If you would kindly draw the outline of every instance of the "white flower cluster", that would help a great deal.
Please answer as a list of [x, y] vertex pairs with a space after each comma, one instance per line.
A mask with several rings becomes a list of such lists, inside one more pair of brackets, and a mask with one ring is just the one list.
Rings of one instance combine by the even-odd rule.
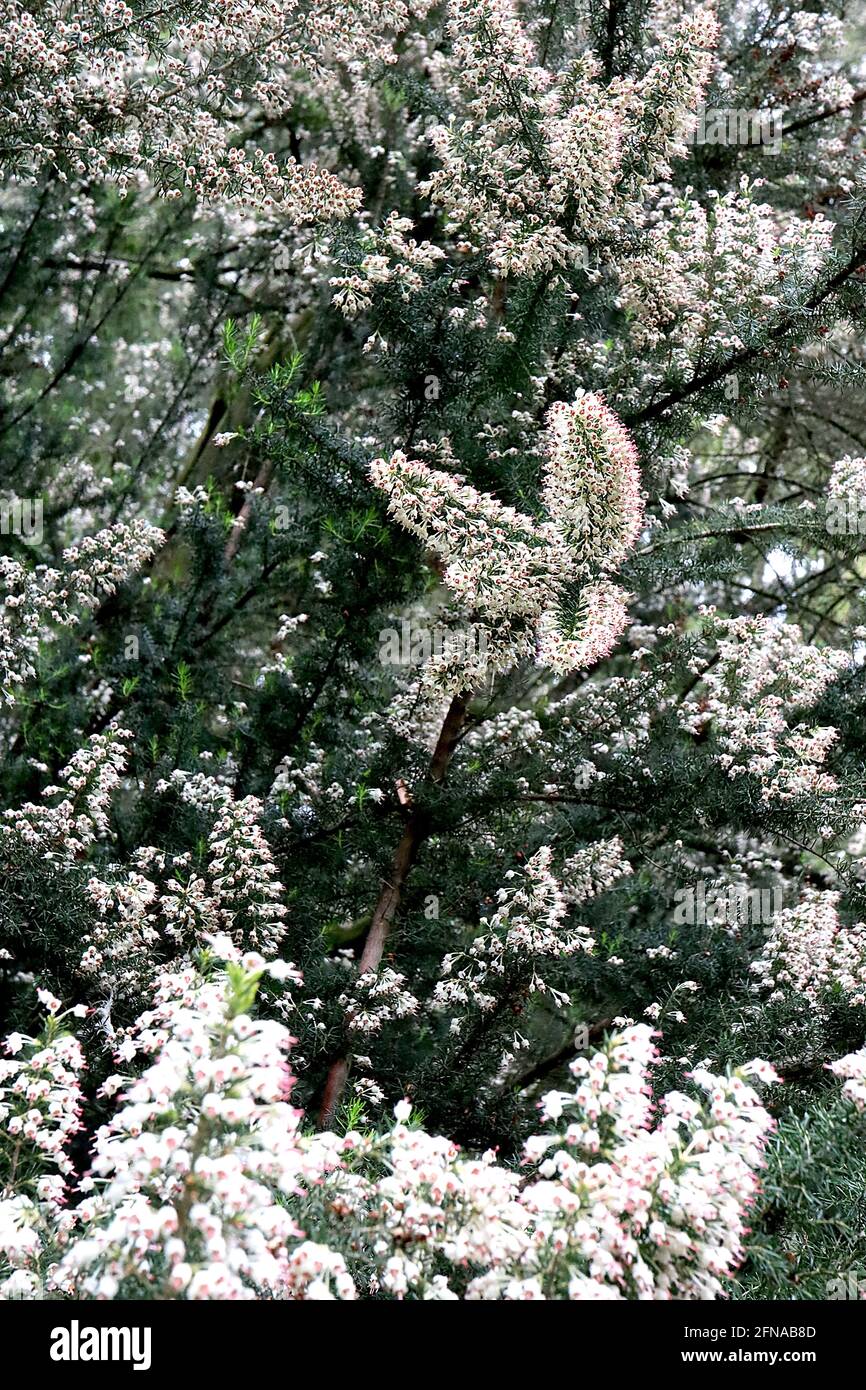
[[616, 641], [628, 624], [627, 595], [621, 587], [606, 579], [586, 584], [580, 591], [579, 597], [572, 613], [566, 614], [561, 611], [547, 610], [540, 617], [537, 630], [537, 655], [539, 663], [560, 675], [591, 667], [610, 654]]
[[201, 773], [191, 777], [182, 773], [171, 783], [213, 822], [207, 838], [207, 861], [200, 872], [194, 867], [190, 854], [168, 855], [151, 847], [141, 847], [135, 856], [136, 868], [113, 866], [112, 878], [91, 877], [87, 890], [96, 911], [93, 926], [84, 939], [80, 968], [117, 994], [140, 993], [148, 987], [157, 965], [152, 946], [163, 939], [175, 949], [193, 949], [213, 933], [226, 934], [236, 947], [274, 957], [284, 934], [287, 909], [281, 900], [285, 892], [261, 827], [262, 803], [254, 796], [236, 800], [230, 789]]
[[788, 998], [799, 1000], [812, 1012], [824, 1006], [831, 995], [840, 996], [852, 1005], [866, 1005], [866, 923], [843, 926], [838, 915], [839, 892], [811, 889], [796, 907], [785, 909], [774, 918], [761, 955], [750, 967], [756, 978], [756, 989], [772, 991], [768, 997], [772, 1001]]
[[[356, 1160], [368, 1153], [388, 1162], [390, 1174], [374, 1186], [357, 1178], [345, 1190], [346, 1211], [357, 1218], [364, 1212], [382, 1287], [399, 1297], [410, 1291], [430, 1300], [460, 1297], [460, 1266], [476, 1269], [461, 1292], [468, 1299], [696, 1299], [717, 1297], [742, 1256], [745, 1215], [756, 1191], [764, 1144], [774, 1124], [748, 1079], [777, 1080], [770, 1065], [758, 1061], [725, 1078], [698, 1071], [692, 1077], [704, 1100], [670, 1092], [655, 1127], [649, 1074], [655, 1055], [651, 1030], [641, 1024], [612, 1039], [602, 1051], [574, 1063], [575, 1092], [549, 1094], [543, 1103], [549, 1119], [568, 1118], [564, 1133], [538, 1135], [527, 1141], [525, 1158], [537, 1171], [527, 1183], [495, 1162], [493, 1153], [468, 1159], [450, 1142], [404, 1126], [411, 1109], [407, 1101], [396, 1108], [398, 1123], [385, 1140], [346, 1136]], [[453, 1276], [441, 1273], [443, 1259], [453, 1267]], [[339, 1188], [343, 1176], [338, 1171], [331, 1180]]]
[[192, 967], [161, 977], [153, 1007], [139, 1018], [133, 1036], [136, 1050], [153, 1059], [138, 1078], [125, 1082], [119, 1077], [107, 1083], [107, 1093], [124, 1086], [117, 1113], [97, 1133], [90, 1175], [81, 1183], [85, 1196], [75, 1209], [75, 1225], [55, 1278], [58, 1286], [85, 1297], [112, 1297], [134, 1287], [148, 1296], [196, 1299], [249, 1299], [259, 1296], [300, 1296], [314, 1278], [332, 1279], [341, 1296], [353, 1295], [342, 1259], [333, 1256], [327, 1272], [307, 1250], [288, 1257], [301, 1235], [285, 1201], [298, 1191], [308, 1163], [298, 1140], [299, 1111], [290, 1104], [291, 1078], [286, 1059], [290, 1038], [283, 1025], [250, 1017], [260, 976], [269, 968], [263, 957], [249, 954], [241, 958], [228, 939], [213, 939], [213, 947], [227, 962], [225, 969], [204, 977]]
[[838, 1059], [829, 1065], [829, 1069], [834, 1075], [843, 1079], [842, 1096], [860, 1111], [866, 1110], [866, 1046], [858, 1051]]
[[374, 287], [384, 285], [393, 286], [404, 301], [409, 302], [422, 288], [425, 273], [431, 271], [445, 256], [445, 251], [427, 241], [418, 242], [409, 235], [413, 227], [412, 220], [391, 212], [386, 218], [381, 229], [370, 235], [370, 247], [353, 273], [331, 277], [330, 284], [334, 290], [333, 303], [351, 320], [371, 307]]
[[632, 874], [632, 866], [624, 856], [624, 848], [620, 837], [616, 836], [608, 840], [600, 840], [579, 850], [565, 861], [560, 872], [565, 900], [571, 904], [580, 904], [606, 891], [618, 880]]
[[0, 849], [18, 842], [41, 853], [46, 857], [70, 863], [96, 840], [107, 834], [113, 794], [121, 782], [126, 763], [126, 743], [131, 737], [130, 731], [114, 725], [106, 733], [93, 735], [85, 746], [76, 753], [59, 775], [59, 785], [45, 787], [42, 794], [45, 799], [60, 798], [53, 806], [26, 803], [18, 809], [4, 811], [0, 829]]
[[542, 447], [544, 455], [542, 501], [546, 511], [568, 543], [574, 568], [589, 575], [616, 569], [634, 547], [643, 526], [643, 501], [640, 491], [637, 449], [618, 419], [595, 393], [580, 392], [572, 405], [557, 401], [547, 413]]
[[[0, 56], [11, 95], [0, 120], [7, 162], [29, 175], [46, 166], [66, 177], [112, 179], [124, 194], [147, 177], [169, 196], [179, 197], [186, 188], [202, 199], [279, 212], [297, 223], [344, 218], [359, 207], [362, 195], [322, 167], [277, 157], [249, 140], [250, 110], [272, 118], [285, 116], [299, 87], [298, 74], [317, 70], [326, 58], [331, 65], [348, 62], [353, 70], [375, 61], [393, 62], [393, 36], [410, 22], [410, 8], [398, 0], [321, 0], [311, 24], [301, 0], [207, 0], [190, 14], [182, 7], [156, 16], [117, 0], [59, 2], [52, 0], [35, 11], [14, 0], [0, 4]], [[423, 0], [411, 8], [424, 13]]]
[[441, 1270], [444, 1261], [457, 1271], [470, 1267], [509, 1267], [526, 1249], [526, 1215], [517, 1200], [520, 1174], [497, 1165], [493, 1153], [465, 1157], [452, 1141], [406, 1125], [412, 1106], [402, 1101], [395, 1109], [397, 1124], [381, 1141], [358, 1135], [346, 1136], [355, 1165], [360, 1160], [384, 1161], [388, 1170], [383, 1178], [355, 1177], [350, 1186], [339, 1172], [332, 1178], [336, 1192], [345, 1191], [347, 1211], [360, 1224], [377, 1269], [374, 1285], [398, 1299], [409, 1293], [431, 1300], [452, 1300], [459, 1297]]
[[[600, 575], [621, 562], [637, 539], [644, 518], [636, 451], [624, 427], [598, 396], [582, 391], [572, 403], [552, 406], [542, 440], [544, 455], [542, 500], [548, 518], [539, 522], [466, 484], [463, 479], [409, 459], [401, 452], [373, 462], [369, 468], [373, 482], [387, 494], [390, 513], [444, 563], [443, 579], [475, 629], [483, 625], [485, 640], [460, 644], [474, 656], [433, 664], [428, 679], [454, 691], [476, 686], [487, 670], [503, 670], [532, 655], [559, 671], [573, 670], [591, 664], [609, 652], [626, 624], [625, 593]], [[571, 632], [562, 634], [568, 617], [559, 611], [564, 588], [572, 581], [583, 585]]]
[[832, 498], [846, 498], [866, 499], [866, 457], [846, 455], [834, 464], [827, 487], [828, 495]]
[[608, 234], [612, 219], [629, 207], [647, 180], [664, 175], [708, 79], [718, 28], [708, 9], [684, 18], [677, 32], [664, 38], [657, 61], [641, 79], [622, 79], [607, 86], [600, 82], [601, 63], [588, 53], [553, 72], [541, 62], [514, 0], [463, 0], [450, 7], [448, 30], [452, 50], [441, 81], [447, 85], [451, 118], [431, 132], [432, 145], [441, 165], [420, 188], [446, 213], [451, 230], [460, 230], [483, 249], [492, 268], [498, 276], [523, 275], [580, 263], [587, 246]]
[[[543, 846], [528, 861], [522, 871], [511, 870], [505, 876], [518, 882], [498, 890], [498, 907], [487, 923], [488, 930], [478, 935], [465, 953], [449, 953], [443, 958], [442, 975], [434, 990], [433, 1007], [440, 1012], [451, 1012], [457, 1005], [485, 1011], [496, 1007], [495, 982], [509, 972], [525, 967], [529, 970], [530, 986], [535, 993], [546, 993], [549, 987], [534, 969], [537, 959], [545, 956], [564, 957], [593, 949], [593, 944], [588, 930], [582, 923], [566, 929], [564, 922], [568, 912], [568, 901], [561, 884], [552, 871], [552, 850]], [[567, 1002], [567, 998], [559, 994], [559, 1000]]]
[[[695, 1072], [704, 1102], [669, 1093], [654, 1129], [649, 1073], [655, 1052], [649, 1027], [631, 1027], [593, 1056], [574, 1061], [575, 1091], [547, 1094], [543, 1107], [549, 1120], [570, 1119], [564, 1133], [537, 1135], [527, 1143], [525, 1159], [538, 1170], [530, 1180], [496, 1162], [493, 1154], [463, 1156], [453, 1142], [409, 1126], [411, 1104], [399, 1102], [394, 1128], [384, 1134], [301, 1135], [300, 1112], [291, 1105], [287, 1029], [251, 1015], [259, 984], [266, 971], [282, 979], [286, 969], [252, 952], [242, 957], [227, 938], [214, 938], [200, 968], [190, 965], [162, 977], [152, 1006], [138, 1019], [127, 1056], [140, 1054], [145, 1066], [138, 1077], [110, 1077], [102, 1089], [108, 1099], [120, 1092], [114, 1116], [97, 1132], [90, 1171], [80, 1182], [77, 1206], [63, 1214], [56, 1179], [34, 1178], [35, 1198], [0, 1202], [0, 1252], [8, 1269], [49, 1261], [50, 1288], [78, 1298], [281, 1299], [354, 1298], [359, 1277], [394, 1297], [491, 1299], [716, 1297], [740, 1257], [744, 1213], [754, 1193], [770, 1119], [746, 1078], [776, 1079], [766, 1063], [754, 1063], [728, 1078]], [[40, 1041], [11, 1037], [6, 1046], [26, 1053], [21, 1063], [4, 1064], [2, 1132], [29, 1140], [44, 1167], [70, 1171], [64, 1144], [77, 1127], [78, 1073], [84, 1061], [76, 1042], [59, 1037], [59, 1002], [45, 995], [51, 1033]], [[327, 1245], [305, 1238], [301, 1224], [326, 1221]]]
[[236, 944], [256, 950], [269, 957], [275, 955], [285, 931], [284, 920], [288, 910], [280, 901], [284, 891], [269, 847], [260, 826], [263, 809], [261, 801], [252, 796], [237, 800], [227, 792], [207, 843], [210, 856], [208, 872], [218, 924]]
[[837, 676], [850, 665], [850, 656], [841, 650], [804, 643], [800, 627], [762, 616], [722, 619], [705, 609], [709, 631], [718, 637], [718, 660], [706, 669], [695, 667], [702, 680], [691, 699], [683, 704], [680, 715], [685, 727], [696, 734], [709, 727], [714, 731], [720, 749], [716, 758], [731, 779], [747, 774], [760, 778], [763, 800], [786, 800], [807, 794], [820, 795], [836, 791], [837, 781], [821, 767], [839, 732], [830, 726], [789, 725], [790, 712], [813, 705]]
[[15, 704], [15, 688], [35, 675], [40, 645], [49, 639], [51, 626], [72, 627], [80, 620], [76, 609], [95, 608], [101, 598], [112, 593], [120, 583], [143, 566], [163, 541], [163, 532], [144, 522], [133, 526], [118, 522], [64, 551], [62, 570], [39, 565], [32, 571], [8, 557], [0, 555], [0, 702]]
[[574, 1094], [553, 1092], [543, 1099], [547, 1115], [570, 1121], [562, 1135], [529, 1140], [526, 1153], [540, 1163], [540, 1181], [528, 1188], [520, 1199], [535, 1215], [533, 1258], [543, 1275], [510, 1295], [533, 1297], [546, 1275], [559, 1283], [562, 1296], [581, 1299], [592, 1296], [592, 1284], [601, 1285], [595, 1296], [665, 1299], [714, 1298], [722, 1291], [722, 1281], [741, 1260], [745, 1213], [757, 1190], [763, 1145], [774, 1124], [748, 1080], [752, 1076], [771, 1082], [778, 1079], [769, 1064], [755, 1061], [731, 1076], [717, 1076], [698, 1068], [691, 1077], [705, 1098], [699, 1101], [676, 1091], [664, 1096], [661, 1116], [652, 1128], [653, 1099], [648, 1079], [655, 1052], [649, 1027], [632, 1026], [593, 1057], [577, 1057], [571, 1068], [578, 1084]]
[[341, 995], [339, 1001], [344, 1010], [348, 1028], [353, 1033], [369, 1036], [378, 1034], [384, 1025], [390, 1021], [416, 1015], [418, 1008], [418, 1001], [406, 987], [406, 978], [401, 974], [387, 967], [377, 971], [366, 971], [357, 977], [351, 993]]
[[445, 562], [443, 578], [472, 622], [483, 621], [487, 641], [465, 645], [467, 653], [478, 652], [477, 658], [436, 669], [450, 679], [453, 689], [477, 685], [488, 669], [503, 670], [535, 653], [534, 624], [553, 593], [558, 592], [568, 561], [566, 545], [549, 523], [539, 523], [466, 484], [463, 479], [431, 468], [398, 452], [388, 460], [373, 461], [370, 471], [373, 482], [389, 496], [389, 510], [403, 527], [422, 539], [430, 552]]
[[635, 254], [618, 258], [616, 268], [620, 283], [619, 302], [632, 318], [625, 352], [656, 352], [663, 344], [668, 353], [666, 369], [692, 374], [694, 354], [731, 353], [744, 348], [744, 313], [751, 324], [772, 320], [785, 308], [792, 283], [812, 283], [829, 256], [833, 225], [820, 214], [810, 221], [794, 221], [780, 228], [777, 209], [755, 200], [754, 189], [744, 178], [737, 189], [720, 195], [711, 189], [704, 200], [690, 190], [648, 228]]
[[[85, 890], [94, 910], [91, 928], [82, 938], [81, 971], [98, 979], [108, 994], [139, 994], [150, 986], [159, 959], [153, 948], [162, 940], [176, 949], [192, 949], [212, 933], [226, 933], [238, 948], [256, 950], [274, 957], [285, 932], [284, 890], [260, 823], [264, 806], [255, 796], [237, 800], [230, 789], [207, 775], [179, 773], [171, 782], [158, 785], [157, 792], [173, 787], [212, 822], [206, 841], [207, 860], [201, 873], [196, 870], [189, 853], [174, 856], [145, 845], [136, 851], [132, 867], [116, 864], [89, 879]], [[124, 778], [130, 730], [111, 725], [105, 734], [94, 735], [59, 774], [59, 785], [44, 788], [45, 801], [57, 798], [54, 805], [29, 803], [4, 813], [0, 822], [0, 860], [20, 846], [63, 864], [73, 864], [96, 840], [108, 837], [112, 797]]]
[[46, 1024], [36, 1038], [16, 1032], [5, 1039], [6, 1060], [0, 1058], [0, 1154], [4, 1157], [0, 1193], [0, 1298], [35, 1296], [44, 1256], [56, 1225], [62, 1224], [62, 1208], [68, 1179], [73, 1170], [68, 1151], [69, 1140], [81, 1129], [82, 1095], [79, 1078], [86, 1065], [82, 1046], [63, 1024], [66, 1018], [87, 1013], [83, 1006], [61, 1013], [60, 1001], [41, 989], [38, 996], [46, 1012]]
[[84, 949], [78, 966], [83, 973], [97, 978], [100, 985], [114, 995], [140, 991], [151, 974], [152, 961], [159, 958], [155, 950], [160, 938], [153, 911], [157, 895], [156, 884], [136, 871], [128, 871], [111, 883], [94, 875], [87, 883], [86, 893], [94, 909], [94, 918], [81, 943]]

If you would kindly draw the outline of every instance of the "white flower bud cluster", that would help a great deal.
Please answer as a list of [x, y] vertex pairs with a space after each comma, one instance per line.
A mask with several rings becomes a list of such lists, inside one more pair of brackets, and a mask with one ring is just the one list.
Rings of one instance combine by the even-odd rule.
[[756, 978], [755, 990], [769, 991], [769, 1000], [794, 999], [812, 1014], [825, 1008], [832, 996], [839, 996], [853, 1006], [866, 1004], [866, 923], [843, 926], [838, 915], [839, 892], [809, 889], [800, 903], [777, 914], [773, 921], [760, 957], [752, 963], [751, 969]]
[[[557, 404], [550, 409], [541, 443], [544, 455], [542, 500], [547, 518], [539, 522], [466, 484], [463, 479], [412, 460], [399, 451], [370, 465], [372, 481], [387, 494], [390, 513], [444, 563], [443, 578], [474, 631], [484, 631], [485, 640], [461, 644], [475, 655], [461, 661], [455, 649], [446, 661], [432, 662], [424, 674], [432, 688], [455, 691], [476, 686], [487, 670], [505, 670], [530, 656], [562, 673], [593, 664], [610, 652], [627, 621], [624, 592], [602, 575], [632, 550], [643, 523], [643, 510], [636, 450], [625, 428], [597, 395], [581, 392], [571, 404]], [[563, 632], [562, 598], [568, 584], [582, 584], [576, 613], [570, 619], [571, 632]]]
[[[438, 1299], [713, 1298], [741, 1258], [744, 1223], [772, 1122], [747, 1079], [776, 1080], [772, 1067], [758, 1061], [725, 1078], [698, 1069], [692, 1078], [705, 1100], [669, 1092], [655, 1126], [649, 1074], [656, 1053], [649, 1027], [633, 1026], [572, 1066], [576, 1089], [546, 1094], [541, 1107], [548, 1121], [568, 1120], [565, 1130], [531, 1137], [524, 1155], [535, 1171], [528, 1183], [489, 1154], [465, 1157], [451, 1141], [411, 1126], [411, 1104], [401, 1100], [386, 1134], [301, 1135], [300, 1112], [290, 1104], [289, 1033], [280, 1023], [255, 1020], [251, 1012], [262, 975], [284, 971], [253, 952], [242, 957], [227, 938], [212, 938], [211, 954], [225, 963], [202, 972], [191, 966], [162, 977], [151, 1008], [139, 1018], [123, 1055], [145, 1060], [138, 1077], [110, 1077], [102, 1090], [108, 1099], [120, 1092], [116, 1111], [96, 1135], [91, 1168], [79, 1185], [81, 1201], [65, 1216], [56, 1189], [35, 1179], [35, 1199], [0, 1200], [0, 1255], [16, 1289], [41, 1256], [52, 1259], [51, 1288], [78, 1298], [144, 1297], [178, 1299], [351, 1299], [357, 1295], [357, 1255], [381, 1293]], [[6, 1046], [24, 1060], [3, 1065], [2, 1132], [24, 1134], [47, 1167], [69, 1171], [64, 1145], [77, 1126], [81, 1052], [74, 1040], [44, 1042], [11, 1037]], [[328, 1245], [306, 1238], [301, 1228], [318, 1213], [327, 1212]], [[50, 1019], [59, 1014], [59, 1000], [44, 996]]]
[[685, 728], [696, 734], [708, 728], [714, 732], [720, 748], [716, 758], [731, 779], [749, 774], [760, 779], [762, 796], [766, 801], [787, 800], [804, 795], [832, 793], [838, 787], [835, 779], [821, 767], [839, 732], [831, 726], [790, 725], [788, 712], [813, 705], [837, 676], [850, 665], [850, 655], [842, 650], [804, 643], [800, 627], [762, 616], [716, 617], [713, 610], [704, 610], [709, 633], [718, 639], [717, 660], [705, 669], [695, 668], [701, 679], [692, 697], [681, 706], [680, 716]]
[[50, 639], [52, 625], [61, 628], [74, 626], [81, 618], [76, 609], [92, 609], [130, 575], [140, 569], [163, 542], [163, 532], [145, 522], [133, 526], [118, 522], [63, 552], [63, 570], [39, 565], [32, 571], [8, 557], [0, 555], [0, 703], [15, 704], [15, 688], [35, 676], [40, 644]]

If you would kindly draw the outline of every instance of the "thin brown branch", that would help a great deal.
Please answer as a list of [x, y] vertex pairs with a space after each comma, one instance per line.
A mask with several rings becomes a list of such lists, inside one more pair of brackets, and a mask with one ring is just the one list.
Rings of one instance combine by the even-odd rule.
[[[763, 341], [737, 351], [723, 361], [698, 373], [689, 381], [638, 411], [623, 416], [624, 423], [631, 428], [658, 418], [695, 395], [719, 385], [725, 378], [740, 369], [748, 366], [765, 352], [768, 343], [778, 341], [796, 330], [799, 322], [792, 312], [776, 324]], [[801, 307], [806, 311], [814, 311], [823, 303], [866, 263], [866, 243], [854, 250], [844, 266], [824, 284], [817, 287]]]
[[[358, 966], [358, 975], [378, 970], [401, 900], [404, 888], [420, 849], [430, 832], [430, 819], [424, 806], [413, 806], [394, 854], [388, 878], [383, 881]], [[440, 786], [444, 781], [466, 719], [470, 694], [462, 691], [454, 696], [440, 731], [427, 774], [427, 782]], [[347, 1055], [342, 1055], [332, 1063], [324, 1090], [319, 1113], [320, 1128], [331, 1128], [349, 1073], [350, 1062]]]

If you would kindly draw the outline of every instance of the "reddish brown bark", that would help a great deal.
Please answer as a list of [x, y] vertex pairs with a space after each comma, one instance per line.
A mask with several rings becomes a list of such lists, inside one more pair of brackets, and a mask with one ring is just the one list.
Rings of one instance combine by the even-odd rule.
[[[394, 854], [389, 877], [383, 883], [358, 965], [358, 974], [378, 970], [401, 899], [404, 887], [421, 847], [430, 832], [429, 820], [425, 811], [413, 805]], [[464, 692], [454, 696], [440, 731], [427, 774], [427, 781], [439, 786], [446, 777], [467, 713], [469, 693]], [[319, 1111], [319, 1123], [322, 1129], [331, 1127], [349, 1075], [350, 1059], [344, 1054], [331, 1064]]]

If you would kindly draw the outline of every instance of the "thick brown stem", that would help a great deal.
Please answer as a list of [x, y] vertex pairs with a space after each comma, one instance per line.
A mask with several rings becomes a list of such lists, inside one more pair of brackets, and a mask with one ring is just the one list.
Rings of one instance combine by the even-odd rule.
[[324, 1090], [319, 1113], [319, 1124], [322, 1129], [330, 1128], [349, 1074], [349, 1058], [345, 1056], [338, 1059], [331, 1065]]
[[426, 834], [421, 817], [416, 814], [407, 822], [393, 858], [389, 880], [383, 883], [359, 962], [358, 974], [377, 970], [381, 960], [386, 942], [401, 898], [403, 887], [414, 862], [421, 843]]
[[[395, 851], [388, 880], [383, 882], [358, 967], [359, 974], [378, 970], [407, 879], [430, 828], [428, 816], [422, 807], [413, 807]], [[454, 696], [440, 731], [428, 771], [427, 781], [438, 785], [444, 781], [466, 718], [470, 693], [462, 692]], [[349, 1058], [345, 1055], [336, 1059], [330, 1068], [319, 1112], [319, 1123], [322, 1128], [331, 1128], [349, 1073]]]

